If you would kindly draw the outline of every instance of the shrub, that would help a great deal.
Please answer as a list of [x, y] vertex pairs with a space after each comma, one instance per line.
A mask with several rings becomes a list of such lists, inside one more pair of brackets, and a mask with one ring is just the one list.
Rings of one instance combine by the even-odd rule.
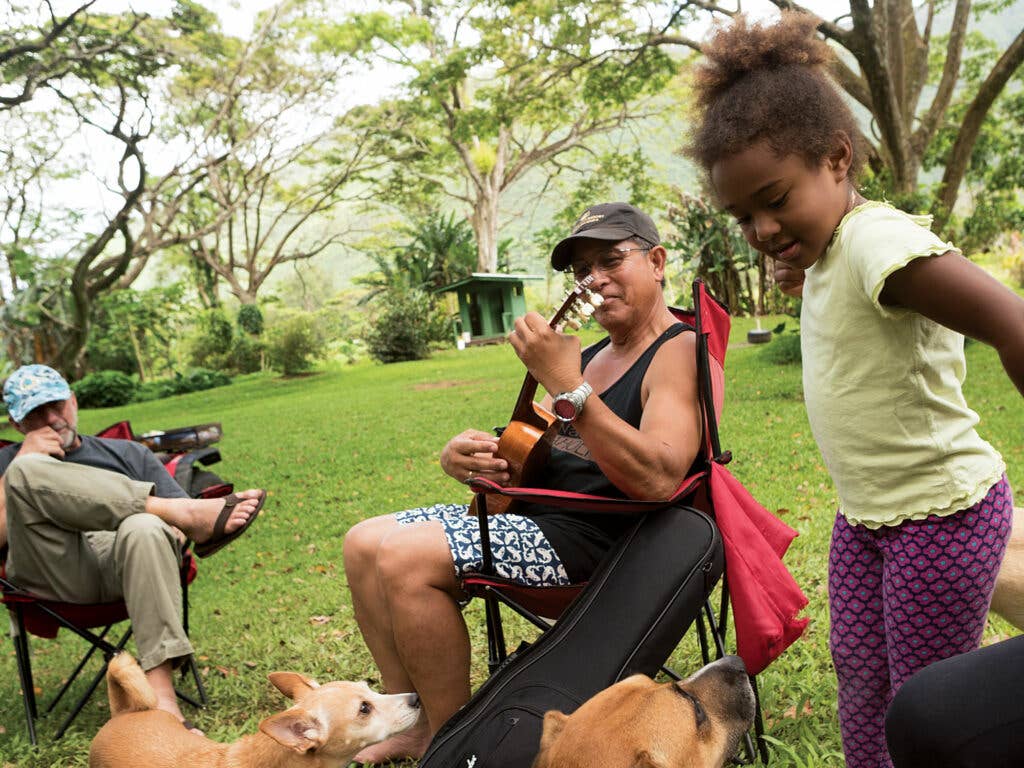
[[163, 398], [178, 394], [200, 391], [226, 385], [231, 383], [231, 377], [222, 372], [201, 368], [196, 368], [183, 375], [176, 373], [173, 378], [163, 379], [147, 382], [138, 386], [134, 398], [135, 402], [140, 402]]
[[196, 367], [220, 368], [225, 367], [233, 339], [233, 326], [223, 309], [218, 308], [204, 311], [197, 316], [194, 332], [190, 341], [190, 363]]
[[439, 309], [433, 297], [420, 290], [408, 290], [393, 290], [381, 295], [379, 300], [381, 309], [374, 322], [369, 325], [365, 337], [370, 354], [376, 359], [384, 363], [428, 358], [431, 343], [448, 338], [448, 320]]
[[287, 375], [292, 375], [307, 371], [311, 368], [316, 360], [322, 358], [326, 349], [325, 341], [313, 315], [304, 311], [284, 316], [268, 329], [266, 348], [267, 361], [270, 367]]
[[264, 345], [259, 339], [243, 334], [239, 334], [233, 340], [228, 354], [227, 363], [231, 369], [240, 373], [251, 373], [261, 370]]
[[795, 331], [787, 334], [778, 333], [773, 341], [762, 348], [759, 353], [762, 358], [773, 364], [779, 365], [802, 364], [799, 332]]
[[231, 376], [221, 371], [202, 368], [194, 368], [183, 376], [178, 374], [171, 380], [174, 384], [174, 394], [179, 394], [200, 391], [231, 384]]
[[105, 370], [90, 373], [71, 386], [81, 407], [111, 407], [123, 405], [132, 401], [138, 385], [133, 378], [120, 371], [110, 370]]
[[239, 328], [246, 333], [255, 336], [262, 334], [264, 327], [264, 320], [262, 312], [256, 305], [249, 304], [245, 304], [239, 307], [237, 318], [237, 323]]

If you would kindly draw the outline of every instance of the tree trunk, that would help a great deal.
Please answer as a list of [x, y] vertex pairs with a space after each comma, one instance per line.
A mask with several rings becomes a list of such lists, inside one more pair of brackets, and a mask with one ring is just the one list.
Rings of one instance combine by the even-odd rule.
[[492, 189], [487, 189], [480, 192], [474, 202], [471, 220], [477, 243], [478, 260], [476, 269], [481, 272], [495, 272], [497, 268], [497, 249], [498, 207], [500, 195]]

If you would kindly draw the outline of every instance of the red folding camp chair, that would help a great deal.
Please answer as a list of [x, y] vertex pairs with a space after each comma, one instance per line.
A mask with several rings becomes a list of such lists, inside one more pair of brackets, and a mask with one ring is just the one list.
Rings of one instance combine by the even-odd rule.
[[[79, 604], [48, 600], [33, 594], [6, 578], [4, 570], [4, 553], [0, 551], [0, 601], [8, 608], [28, 731], [32, 745], [37, 743], [35, 722], [39, 715], [32, 670], [29, 635], [47, 639], [55, 638], [62, 627], [84, 639], [89, 645], [87, 652], [47, 707], [45, 715], [53, 710], [97, 651], [102, 652], [103, 663], [56, 732], [55, 739], [60, 739], [103, 679], [110, 658], [127, 644], [133, 632], [130, 625], [114, 644], [106, 637], [114, 626], [128, 620], [127, 608], [122, 600], [99, 604]], [[189, 633], [189, 584], [194, 580], [197, 571], [195, 559], [187, 545], [183, 550], [181, 581], [184, 631]], [[207, 705], [208, 699], [194, 658], [189, 655], [181, 668], [182, 677], [191, 675], [196, 689], [195, 697], [176, 689], [179, 698], [196, 708]], [[117, 439], [136, 439], [128, 422], [122, 421], [103, 430], [96, 436]], [[183, 460], [190, 469], [195, 457], [185, 458], [187, 451], [158, 455], [172, 476]], [[215, 478], [217, 482], [207, 482], [207, 486], [193, 496], [213, 498], [231, 493], [234, 487]], [[206, 463], [212, 463], [221, 457], [206, 453], [202, 459]], [[9, 443], [0, 440], [0, 447]]]
[[[724, 363], [730, 325], [727, 309], [708, 294], [701, 280], [693, 283], [693, 311], [673, 309], [673, 315], [696, 328], [698, 384], [703, 426], [702, 467], [684, 480], [669, 498], [658, 501], [635, 501], [544, 489], [502, 487], [478, 476], [467, 481], [475, 493], [484, 556], [481, 573], [464, 578], [463, 587], [469, 595], [484, 598], [488, 641], [488, 663], [492, 675], [507, 657], [500, 607], [503, 603], [545, 632], [587, 585], [526, 587], [496, 576], [492, 567], [486, 512], [487, 496], [496, 494], [519, 500], [591, 512], [599, 511], [640, 513], [678, 505], [695, 506], [716, 521], [726, 546], [725, 571], [717, 613], [707, 598], [698, 621], [698, 638], [704, 663], [710, 662], [712, 641], [716, 658], [725, 655], [725, 632], [732, 604], [739, 654], [747, 665], [756, 696], [756, 675], [798, 637], [807, 622], [795, 617], [807, 601], [780, 561], [795, 532], [754, 501], [724, 467], [732, 455], [721, 450], [717, 425], [724, 399]], [[759, 703], [755, 723], [758, 753], [764, 764], [768, 760]], [[745, 740], [747, 763], [755, 761], [754, 743], [748, 733]], [[669, 676], [679, 680], [680, 676], [663, 668]]]

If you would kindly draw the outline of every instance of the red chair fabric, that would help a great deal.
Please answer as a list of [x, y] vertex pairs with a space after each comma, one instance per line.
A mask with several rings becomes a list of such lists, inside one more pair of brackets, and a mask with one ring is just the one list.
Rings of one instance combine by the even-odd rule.
[[[62, 626], [53, 616], [39, 607], [44, 606], [64, 617], [68, 622], [82, 628], [90, 629], [115, 624], [128, 619], [127, 609], [123, 600], [104, 603], [88, 604], [72, 603], [50, 600], [22, 591], [5, 591], [0, 591], [0, 601], [13, 611], [15, 605], [21, 605], [25, 630], [35, 636], [48, 639], [55, 638]], [[181, 572], [185, 584], [191, 584], [197, 573], [196, 560], [189, 549], [183, 553]], [[0, 561], [0, 578], [6, 578], [5, 565]]]

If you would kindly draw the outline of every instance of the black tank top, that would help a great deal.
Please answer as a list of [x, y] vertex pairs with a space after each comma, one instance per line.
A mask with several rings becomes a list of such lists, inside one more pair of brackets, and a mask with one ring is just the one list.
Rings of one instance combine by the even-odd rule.
[[[533, 518], [559, 556], [572, 582], [585, 581], [614, 541], [636, 522], [637, 516], [630, 514], [570, 512], [547, 506], [530, 504], [515, 510], [520, 514]], [[542, 487], [624, 499], [625, 494], [609, 481], [594, 461], [572, 423], [562, 424], [554, 440]], [[693, 330], [692, 326], [676, 322], [651, 344], [622, 376], [606, 390], [598, 395], [603, 403], [620, 418], [635, 428], [639, 428], [642, 416], [641, 390], [643, 379], [657, 351], [663, 343], [685, 331]], [[583, 371], [598, 352], [609, 344], [610, 339], [606, 338], [583, 351], [581, 367]]]

